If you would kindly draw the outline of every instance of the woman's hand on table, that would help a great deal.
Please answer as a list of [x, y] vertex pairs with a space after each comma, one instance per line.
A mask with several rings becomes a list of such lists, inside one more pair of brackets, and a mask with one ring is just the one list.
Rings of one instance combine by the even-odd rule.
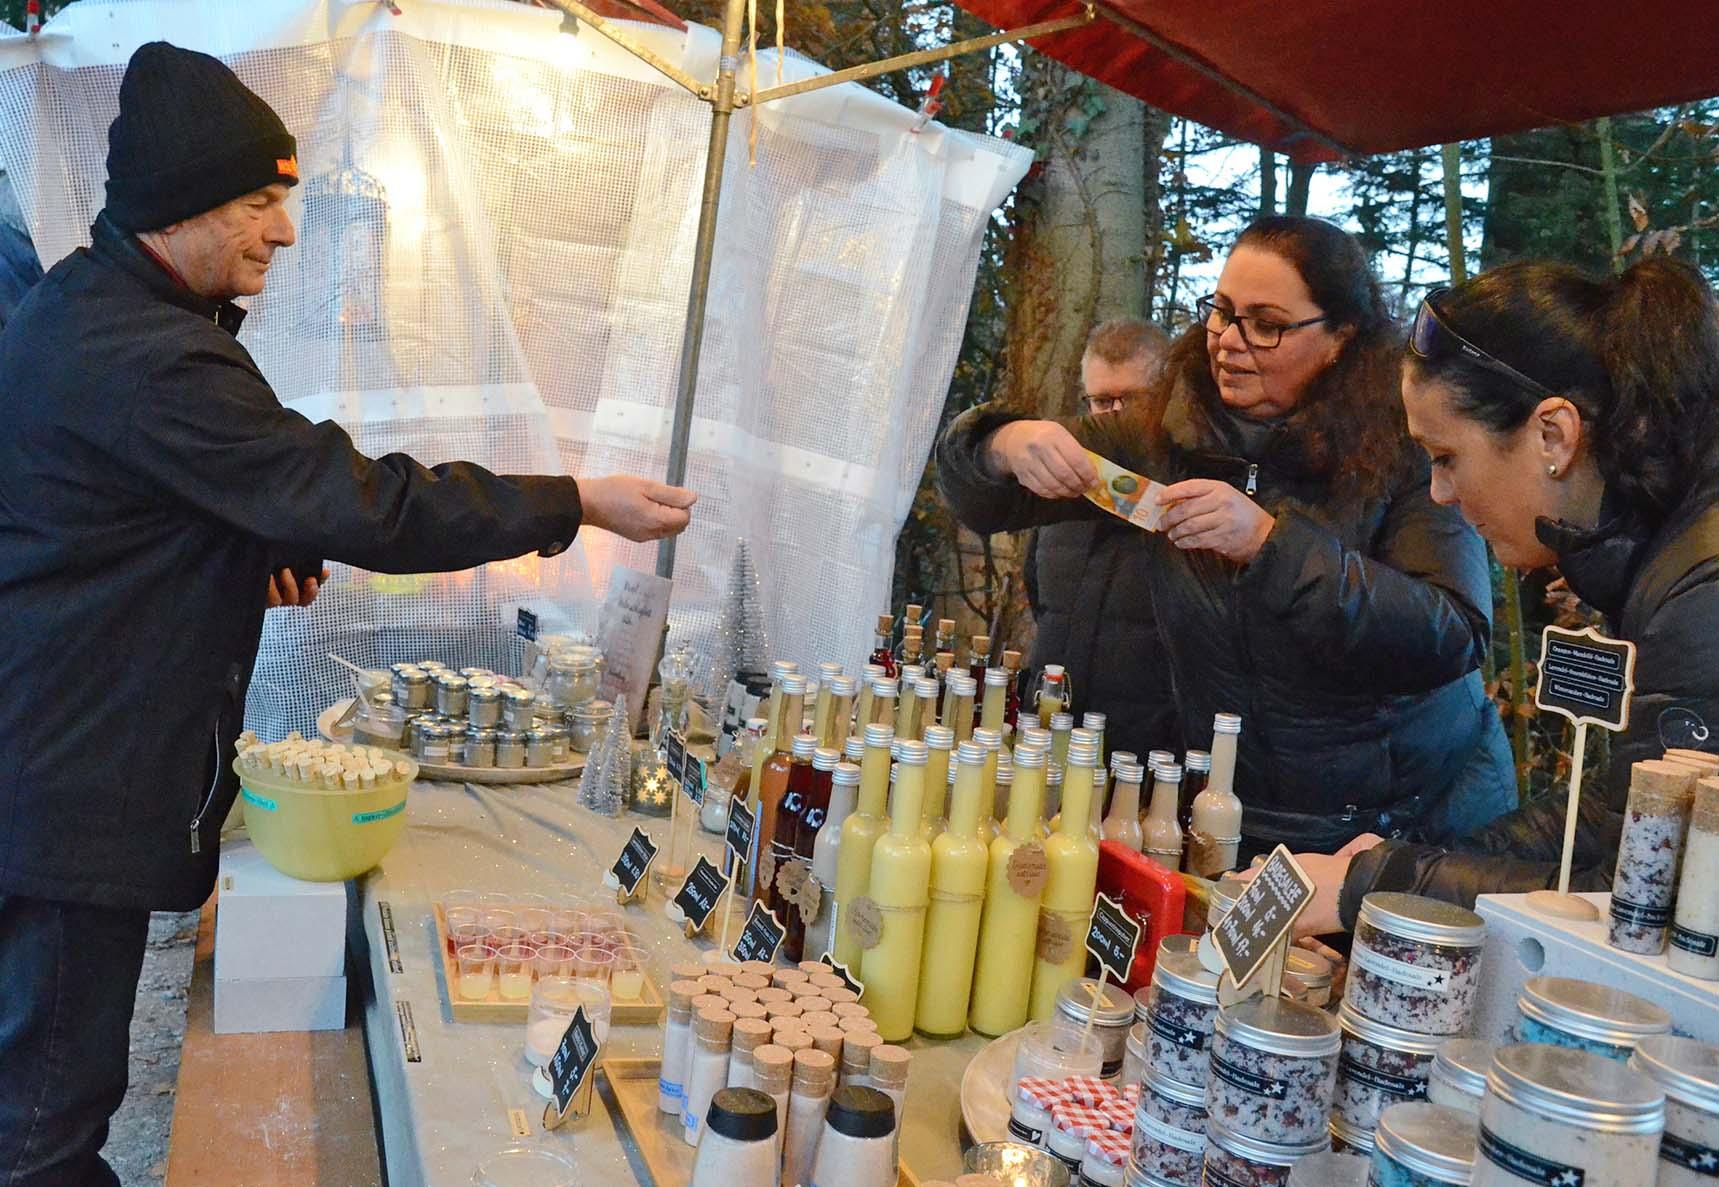
[[1158, 504], [1166, 509], [1162, 523], [1170, 539], [1178, 548], [1213, 551], [1238, 564], [1247, 564], [1258, 554], [1275, 524], [1275, 519], [1250, 498], [1227, 483], [1210, 479], [1190, 479], [1170, 485], [1158, 494]]
[[[1368, 832], [1354, 838], [1334, 854], [1303, 853], [1294, 855], [1295, 861], [1315, 883], [1313, 899], [1296, 919], [1294, 934], [1298, 938], [1333, 934], [1343, 931], [1339, 908], [1341, 895], [1349, 868], [1355, 856], [1381, 843], [1383, 837]], [[1237, 872], [1233, 877], [1245, 882], [1256, 876], [1263, 863], [1258, 861], [1249, 869]]]
[[1081, 497], [1098, 481], [1097, 472], [1085, 450], [1067, 428], [1055, 421], [1023, 420], [1005, 424], [990, 435], [985, 447], [986, 465], [995, 476], [1011, 476], [1035, 495], [1049, 499], [1069, 499]]

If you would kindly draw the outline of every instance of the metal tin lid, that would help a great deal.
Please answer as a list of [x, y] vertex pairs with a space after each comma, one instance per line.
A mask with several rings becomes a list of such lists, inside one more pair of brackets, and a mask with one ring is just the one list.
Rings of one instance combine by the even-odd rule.
[[1232, 713], [1219, 713], [1215, 715], [1213, 728], [1214, 734], [1226, 734], [1239, 735], [1242, 728], [1242, 719], [1240, 715]]
[[1155, 1067], [1147, 1066], [1143, 1073], [1144, 1086], [1158, 1096], [1176, 1103], [1197, 1108], [1203, 1112], [1205, 1108], [1205, 1087], [1184, 1084], [1160, 1073]]
[[1075, 727], [1070, 730], [1070, 745], [1082, 744], [1096, 747], [1100, 741], [1098, 732], [1085, 727]]
[[437, 676], [436, 683], [443, 688], [453, 690], [461, 690], [467, 688], [468, 680], [464, 677], [452, 672], [443, 672]]
[[1192, 1001], [1209, 1004], [1217, 1004], [1218, 975], [1206, 970], [1194, 952], [1165, 951], [1161, 947], [1153, 974], [1153, 983], [1163, 990]]
[[945, 682], [950, 693], [958, 697], [974, 697], [978, 690], [978, 683], [970, 676], [955, 672], [951, 672], [946, 677]]
[[1518, 999], [1518, 1007], [1523, 1016], [1572, 1035], [1618, 1046], [1635, 1047], [1643, 1037], [1670, 1032], [1672, 1021], [1668, 1011], [1640, 997], [1603, 985], [1575, 979], [1539, 976], [1525, 982]]
[[950, 727], [938, 725], [927, 725], [923, 731], [923, 741], [929, 749], [949, 750], [954, 747], [954, 731]]
[[813, 765], [816, 770], [833, 772], [841, 762], [842, 758], [841, 752], [831, 748], [816, 748], [813, 754]]
[[904, 765], [917, 766], [924, 766], [928, 760], [928, 748], [924, 742], [916, 740], [910, 740], [899, 743], [900, 749], [899, 762]]
[[1367, 1018], [1352, 1010], [1345, 1001], [1338, 1010], [1338, 1024], [1345, 1034], [1385, 1050], [1420, 1056], [1434, 1056], [1445, 1040], [1440, 1036], [1428, 1036], [1387, 1025]]
[[1210, 773], [1212, 762], [1210, 753], [1202, 750], [1189, 750], [1184, 756], [1184, 764], [1187, 770], [1206, 773]]
[[498, 732], [492, 728], [478, 728], [470, 732], [469, 739], [481, 743], [493, 744]]
[[1375, 1135], [1375, 1149], [1410, 1171], [1440, 1183], [1466, 1184], [1470, 1181], [1477, 1152], [1477, 1132], [1473, 1114], [1426, 1102], [1406, 1102], [1389, 1107], [1380, 1115]]
[[1485, 1040], [1466, 1038], [1447, 1039], [1436, 1051], [1431, 1074], [1442, 1079], [1468, 1096], [1479, 1098], [1484, 1095], [1486, 1079], [1496, 1048], [1494, 1044]]
[[834, 662], [823, 662], [818, 665], [820, 676], [826, 680], [841, 676], [844, 670], [842, 664]]
[[[553, 723], [542, 727], [542, 732], [552, 739], [564, 738], [568, 736], [569, 732], [568, 728], [564, 725]], [[456, 725], [454, 728], [462, 729], [466, 727]]]
[[500, 701], [501, 691], [493, 686], [478, 685], [470, 687], [468, 695], [470, 700], [482, 703], [496, 703]]
[[797, 661], [777, 660], [772, 663], [771, 671], [774, 677], [779, 680], [788, 675], [796, 673], [798, 669]]
[[1337, 1053], [1341, 1045], [1341, 1034], [1337, 1021], [1324, 1011], [1282, 998], [1263, 997], [1250, 999], [1219, 1011], [1215, 1026], [1216, 1034], [1252, 1049], [1292, 1057], [1319, 1058]]
[[433, 723], [423, 728], [423, 733], [426, 738], [432, 738], [442, 740], [448, 740], [451, 736], [451, 728], [446, 725]]
[[1329, 1137], [1323, 1135], [1310, 1142], [1296, 1145], [1284, 1145], [1260, 1141], [1233, 1131], [1214, 1121], [1209, 1121], [1207, 1134], [1209, 1142], [1230, 1155], [1273, 1166], [1290, 1167], [1297, 1160], [1310, 1154], [1327, 1151], [1330, 1145]]
[[1161, 959], [1164, 953], [1176, 953], [1195, 954], [1199, 941], [1199, 935], [1182, 933], [1167, 935], [1161, 938], [1158, 949]]
[[915, 685], [925, 674], [925, 670], [922, 665], [910, 664], [902, 667], [899, 674], [899, 682], [902, 688], [909, 688]]
[[1585, 1051], [1543, 1044], [1518, 1044], [1498, 1049], [1488, 1075], [1487, 1092], [1541, 1117], [1595, 1131], [1624, 1134], [1659, 1134], [1664, 1127], [1664, 1093], [1653, 1080], [1617, 1061]]
[[1719, 1115], [1719, 1046], [1693, 1039], [1668, 1035], [1656, 1035], [1642, 1040], [1628, 1062], [1628, 1066], [1648, 1076], [1672, 1099], [1691, 1108], [1710, 1114]]
[[508, 689], [504, 694], [507, 700], [514, 705], [529, 705], [533, 703], [535, 695], [531, 690], [517, 687]]
[[1066, 761], [1069, 765], [1091, 767], [1096, 767], [1098, 758], [1097, 743], [1079, 743], [1071, 741], [1067, 754]]
[[410, 685], [427, 684], [430, 678], [428, 673], [418, 668], [409, 666], [395, 670], [394, 675], [403, 682]]
[[1333, 965], [1327, 958], [1302, 948], [1291, 946], [1287, 951], [1286, 971], [1295, 976], [1310, 989], [1330, 986], [1334, 976]]
[[886, 668], [882, 665], [869, 663], [862, 666], [862, 676], [867, 679], [886, 674]]
[[888, 747], [892, 745], [894, 738], [894, 730], [892, 725], [875, 723], [866, 725], [864, 737], [867, 747]]
[[396, 703], [396, 699], [391, 692], [379, 691], [372, 694], [368, 701], [373, 708], [391, 706]]
[[1068, 980], [1059, 992], [1055, 1004], [1056, 1012], [1083, 1025], [1091, 1014], [1096, 1025], [1109, 1026], [1131, 1025], [1135, 1017], [1135, 1003], [1133, 997], [1121, 986], [1106, 982], [1102, 999], [1097, 1001], [1098, 981], [1092, 978], [1081, 977]]
[[528, 743], [548, 743], [551, 739], [551, 734], [549, 728], [535, 728], [524, 733], [524, 737]]
[[501, 730], [496, 732], [496, 740], [498, 744], [521, 744], [525, 737], [525, 732], [513, 730]]
[[1422, 896], [1391, 892], [1374, 892], [1363, 897], [1358, 920], [1398, 937], [1449, 947], [1478, 947], [1484, 942], [1485, 922], [1479, 915], [1458, 905]]
[[1153, 773], [1156, 780], [1169, 784], [1180, 784], [1183, 778], [1183, 768], [1178, 764], [1172, 761], [1158, 765], [1154, 768]]
[[816, 735], [808, 733], [801, 733], [794, 736], [791, 743], [791, 753], [793, 758], [800, 759], [812, 759], [818, 746], [818, 739]]
[[613, 703], [603, 699], [593, 699], [569, 709], [570, 716], [586, 722], [609, 718], [613, 713]]
[[1072, 714], [1064, 712], [1052, 714], [1050, 727], [1053, 732], [1064, 732], [1071, 731], [1074, 727], [1074, 719]]
[[1120, 781], [1138, 785], [1143, 782], [1145, 775], [1145, 769], [1138, 764], [1125, 763], [1114, 766], [1114, 777]]
[[1364, 1151], [1369, 1154], [1373, 1151], [1375, 1144], [1375, 1132], [1354, 1126], [1340, 1115], [1333, 1113], [1329, 1127], [1331, 1138], [1342, 1143], [1351, 1150]]
[[861, 773], [859, 766], [846, 762], [841, 762], [835, 767], [832, 776], [833, 785], [846, 786], [857, 786], [860, 781]]
[[1009, 684], [1012, 674], [1005, 668], [990, 668], [985, 671], [984, 682], [987, 687], [1003, 687]]
[[1136, 752], [1115, 750], [1111, 752], [1109, 761], [1112, 767], [1126, 764], [1130, 765], [1137, 764], [1138, 760]]
[[913, 687], [916, 697], [921, 699], [936, 698], [939, 692], [938, 682], [933, 678], [920, 678], [914, 681]]

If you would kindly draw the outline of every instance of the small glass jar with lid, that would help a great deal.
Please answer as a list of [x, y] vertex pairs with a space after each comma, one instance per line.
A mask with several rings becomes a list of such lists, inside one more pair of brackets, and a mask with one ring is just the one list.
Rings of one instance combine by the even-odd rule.
[[495, 767], [502, 769], [517, 769], [526, 766], [526, 749], [525, 734], [514, 730], [497, 731], [495, 745]]
[[534, 729], [525, 734], [525, 766], [532, 768], [542, 768], [554, 765], [554, 742], [548, 730]]
[[1280, 997], [1251, 998], [1218, 1012], [1211, 1045], [1209, 1075], [1206, 1085], [1208, 1111], [1212, 1122], [1246, 1138], [1279, 1146], [1299, 1146], [1323, 1137], [1331, 1112], [1342, 1037], [1336, 1020], [1324, 1012]]
[[1527, 980], [1518, 996], [1517, 1040], [1526, 1043], [1545, 1043], [1592, 1052], [1618, 1061], [1626, 1061], [1643, 1038], [1671, 1032], [1672, 1020], [1667, 1010], [1643, 998], [1605, 985], [1575, 979], [1541, 976]]
[[1376, 1132], [1370, 1187], [1465, 1187], [1471, 1182], [1476, 1156], [1476, 1126], [1472, 1114], [1425, 1102], [1396, 1104], [1382, 1113]]
[[467, 713], [468, 685], [467, 679], [455, 673], [444, 673], [437, 676], [435, 683], [435, 704], [437, 712], [443, 716], [453, 719], [464, 719]]
[[1519, 1044], [1501, 1048], [1495, 1055], [1480, 1113], [1479, 1152], [1471, 1183], [1476, 1187], [1518, 1187], [1520, 1183], [1633, 1185], [1654, 1183], [1665, 1116], [1665, 1095], [1652, 1080], [1617, 1061], [1587, 1051], [1543, 1044]]
[[468, 732], [465, 745], [463, 762], [465, 766], [475, 768], [491, 768], [495, 767], [496, 731], [491, 729], [473, 729]]
[[469, 685], [467, 696], [467, 712], [469, 724], [477, 729], [494, 729], [502, 722], [502, 692], [493, 686]]
[[1102, 1079], [1113, 1080], [1120, 1075], [1125, 1058], [1129, 1030], [1135, 1021], [1135, 1004], [1133, 998], [1123, 987], [1106, 982], [1101, 999], [1098, 982], [1095, 978], [1079, 977], [1067, 981], [1057, 995], [1054, 1008], [1057, 1017], [1084, 1029], [1092, 1019], [1091, 1033], [1100, 1041], [1103, 1054], [1100, 1074]]
[[1345, 1001], [1360, 1016], [1401, 1029], [1446, 1036], [1464, 1033], [1471, 1022], [1478, 985], [1485, 926], [1479, 915], [1457, 905], [1415, 895], [1377, 892], [1363, 898], [1354, 933]]
[[571, 708], [594, 698], [598, 695], [602, 674], [601, 656], [595, 647], [576, 643], [550, 655], [548, 671], [543, 690], [547, 701], [563, 709]]
[[397, 704], [408, 710], [422, 710], [431, 706], [432, 688], [430, 675], [414, 665], [395, 665], [391, 672], [391, 691]]
[[589, 753], [605, 733], [614, 714], [614, 707], [611, 701], [603, 699], [593, 699], [568, 711], [567, 720], [570, 731], [570, 744], [572, 749], [580, 753]]
[[1148, 1069], [1143, 1079], [1135, 1117], [1131, 1156], [1133, 1164], [1165, 1181], [1176, 1184], [1199, 1184], [1207, 1140], [1207, 1116], [1203, 1088], [1177, 1082]]
[[448, 765], [451, 760], [449, 726], [442, 724], [432, 724], [421, 730], [421, 753], [416, 756], [423, 763], [429, 765]]
[[503, 692], [502, 711], [505, 729], [520, 732], [527, 731], [535, 727], [535, 708], [536, 694], [526, 688], [511, 688]]
[[401, 749], [405, 740], [406, 712], [400, 708], [391, 692], [378, 692], [373, 694], [368, 702], [360, 705], [353, 724], [353, 740], [358, 745], [382, 747], [388, 749]]

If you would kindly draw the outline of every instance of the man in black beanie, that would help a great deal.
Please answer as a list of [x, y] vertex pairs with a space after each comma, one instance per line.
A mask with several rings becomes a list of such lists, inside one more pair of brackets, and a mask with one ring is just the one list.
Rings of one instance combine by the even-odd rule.
[[245, 313], [231, 299], [260, 292], [273, 253], [295, 241], [286, 202], [298, 176], [295, 141], [275, 113], [217, 59], [155, 42], [136, 51], [123, 78], [108, 158], [107, 206], [92, 228], [92, 247], [72, 252], [32, 289], [0, 336], [0, 622], [0, 926], [0, 1187], [117, 1183], [99, 1152], [127, 1083], [128, 1028], [151, 910], [193, 910], [212, 892], [219, 830], [238, 788], [231, 767], [266, 604], [314, 597], [317, 566], [272, 580], [283, 558], [332, 558], [381, 572], [451, 571], [532, 552], [563, 551], [583, 523], [646, 541], [684, 530], [696, 495], [644, 479], [499, 476], [467, 462], [425, 468], [403, 454], [367, 458], [335, 423], [314, 424], [282, 407], [236, 335]]

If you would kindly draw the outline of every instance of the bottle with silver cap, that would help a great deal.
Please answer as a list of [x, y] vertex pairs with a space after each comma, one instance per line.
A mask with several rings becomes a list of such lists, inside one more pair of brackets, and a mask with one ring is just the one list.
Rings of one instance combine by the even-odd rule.
[[1429, 1073], [1427, 1096], [1429, 1102], [1464, 1111], [1477, 1116], [1485, 1090], [1486, 1076], [1496, 1049], [1495, 1045], [1485, 1040], [1466, 1038], [1446, 1039], [1437, 1050]]
[[1367, 895], [1361, 904], [1353, 939], [1350, 974], [1345, 989], [1345, 1000], [1356, 1013], [1386, 1025], [1431, 1035], [1454, 1035], [1466, 1032], [1473, 1016], [1486, 926], [1478, 915], [1457, 905], [1416, 895], [1381, 892]]
[[1149, 858], [1167, 870], [1175, 871], [1181, 868], [1184, 837], [1177, 818], [1182, 768], [1173, 761], [1165, 760], [1153, 768], [1154, 781], [1150, 804], [1143, 826], [1143, 850]]
[[1495, 1055], [1480, 1116], [1479, 1153], [1471, 1183], [1476, 1187], [1516, 1187], [1523, 1182], [1553, 1185], [1624, 1185], [1653, 1183], [1665, 1118], [1665, 1094], [1652, 1080], [1618, 1062], [1589, 1052], [1540, 1044], [1520, 1044], [1501, 1048]]
[[1212, 1118], [1233, 1132], [1257, 1141], [1284, 1146], [1303, 1145], [1323, 1136], [1332, 1106], [1341, 1038], [1337, 1021], [1324, 1012], [1282, 998], [1251, 998], [1218, 1012], [1211, 1047], [1211, 1073], [1207, 1081], [1207, 1105]]
[[1671, 1032], [1672, 1020], [1667, 1010], [1639, 996], [1599, 984], [1575, 979], [1541, 976], [1527, 980], [1518, 996], [1517, 1041], [1528, 1043], [1545, 1043], [1587, 1051], [1618, 1061], [1626, 1061], [1643, 1038]]
[[1186, 861], [1187, 872], [1206, 878], [1213, 878], [1236, 867], [1241, 837], [1242, 805], [1233, 788], [1242, 720], [1236, 713], [1217, 713], [1213, 725], [1212, 768], [1207, 787], [1193, 800]]
[[1370, 1183], [1373, 1187], [1464, 1187], [1471, 1182], [1476, 1156], [1476, 1129], [1473, 1117], [1468, 1113], [1425, 1102], [1395, 1104], [1381, 1115], [1376, 1131]]
[[1710, 1187], [1719, 1177], [1719, 1046], [1688, 1038], [1665, 1035], [1642, 1039], [1627, 1066], [1651, 1078], [1666, 1095], [1666, 1123], [1661, 1145], [1658, 1187]]
[[1143, 834], [1140, 817], [1140, 791], [1145, 772], [1138, 764], [1124, 763], [1112, 766], [1114, 785], [1108, 813], [1102, 821], [1101, 832], [1103, 839], [1114, 841], [1133, 852], [1141, 852], [1143, 845]]
[[1395, 1104], [1424, 1099], [1436, 1050], [1443, 1040], [1392, 1027], [1366, 1019], [1344, 1005], [1338, 1015], [1342, 1038], [1333, 1115], [1357, 1130], [1370, 1131], [1376, 1127], [1381, 1113]]

